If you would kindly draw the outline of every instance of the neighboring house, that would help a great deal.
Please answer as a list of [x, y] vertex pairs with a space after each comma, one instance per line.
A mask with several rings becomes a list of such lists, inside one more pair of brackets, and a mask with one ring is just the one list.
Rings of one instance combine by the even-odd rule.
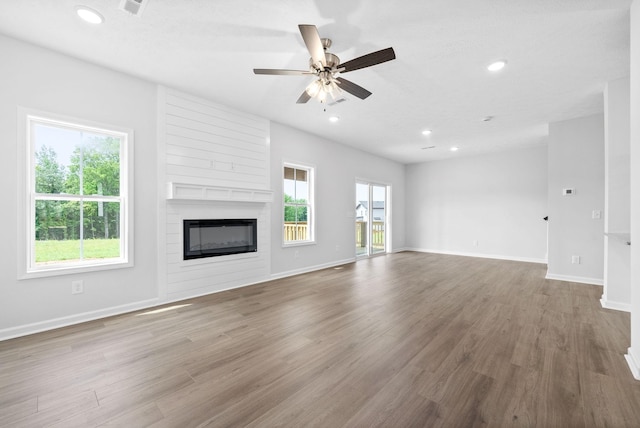
[[[385, 211], [384, 213], [385, 205], [385, 201], [373, 201], [373, 221], [385, 221]], [[359, 201], [356, 207], [356, 221], [365, 221], [368, 217], [368, 201]]]

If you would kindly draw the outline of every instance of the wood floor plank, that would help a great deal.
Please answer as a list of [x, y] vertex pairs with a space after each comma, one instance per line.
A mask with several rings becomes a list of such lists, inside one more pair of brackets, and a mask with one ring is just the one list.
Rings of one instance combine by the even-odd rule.
[[0, 426], [39, 427], [107, 427], [330, 426], [369, 427], [456, 426], [543, 427], [640, 426], [640, 382], [634, 380], [623, 357], [629, 344], [629, 314], [600, 308], [601, 287], [545, 279], [546, 267], [539, 264], [422, 253], [403, 252], [228, 291], [16, 339], [0, 342]]
[[492, 385], [492, 394], [484, 401], [485, 413], [489, 418], [487, 425], [502, 427], [527, 427], [546, 426], [541, 422], [542, 416], [538, 411], [538, 404], [541, 398], [540, 387], [540, 371], [530, 368], [525, 368], [514, 365], [504, 366], [504, 375]]

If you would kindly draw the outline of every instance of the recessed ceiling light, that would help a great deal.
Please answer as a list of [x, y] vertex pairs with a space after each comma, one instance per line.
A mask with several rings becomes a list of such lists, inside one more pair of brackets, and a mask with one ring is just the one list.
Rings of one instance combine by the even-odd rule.
[[329, 121], [333, 123], [338, 122], [340, 120], [338, 116], [331, 116], [330, 118], [329, 116]]
[[78, 16], [86, 22], [93, 24], [100, 24], [104, 22], [104, 17], [100, 13], [93, 9], [85, 6], [76, 6], [76, 12]]
[[502, 69], [506, 66], [507, 62], [504, 60], [500, 60], [495, 62], [486, 67], [490, 71], [498, 71]]
[[429, 135], [433, 132], [431, 130], [427, 129], [423, 131], [422, 130], [422, 135]]
[[459, 150], [459, 148], [457, 147], [452, 147], [451, 146], [450, 151], [454, 152]]

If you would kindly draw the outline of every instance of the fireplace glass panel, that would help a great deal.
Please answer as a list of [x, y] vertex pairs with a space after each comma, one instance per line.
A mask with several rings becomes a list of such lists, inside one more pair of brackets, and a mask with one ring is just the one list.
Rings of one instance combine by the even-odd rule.
[[252, 252], [257, 252], [257, 219], [226, 219], [204, 220], [184, 220], [184, 260], [191, 259]]

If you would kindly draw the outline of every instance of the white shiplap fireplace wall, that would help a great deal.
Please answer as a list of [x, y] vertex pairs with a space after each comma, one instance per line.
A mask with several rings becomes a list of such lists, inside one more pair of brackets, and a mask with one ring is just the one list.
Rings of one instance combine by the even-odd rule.
[[[271, 196], [269, 181], [269, 121], [161, 86], [158, 92], [159, 181], [160, 185], [159, 234], [159, 293], [161, 300], [173, 301], [268, 280], [270, 269], [270, 206]], [[187, 219], [228, 219], [233, 218], [258, 218], [258, 252], [252, 253], [183, 261], [182, 220]]]

